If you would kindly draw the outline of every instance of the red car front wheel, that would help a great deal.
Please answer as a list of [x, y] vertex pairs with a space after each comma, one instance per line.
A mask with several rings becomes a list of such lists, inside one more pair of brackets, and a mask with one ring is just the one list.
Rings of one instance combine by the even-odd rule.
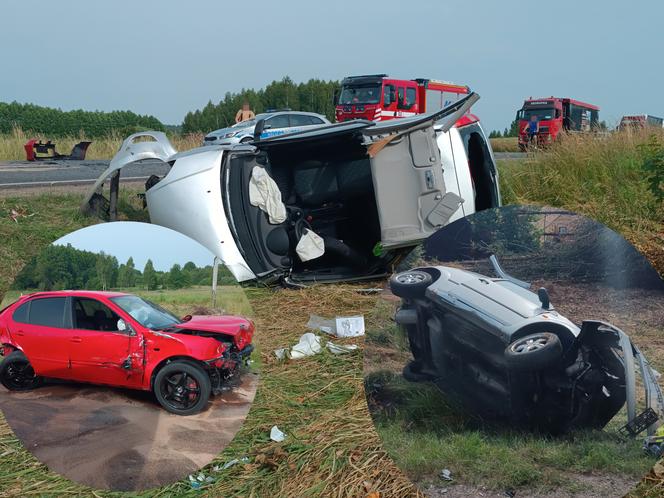
[[180, 415], [190, 415], [200, 412], [208, 402], [211, 391], [211, 384], [209, 376], [203, 369], [192, 363], [184, 361], [172, 361], [159, 370], [154, 380], [153, 391], [160, 404], [169, 412]]

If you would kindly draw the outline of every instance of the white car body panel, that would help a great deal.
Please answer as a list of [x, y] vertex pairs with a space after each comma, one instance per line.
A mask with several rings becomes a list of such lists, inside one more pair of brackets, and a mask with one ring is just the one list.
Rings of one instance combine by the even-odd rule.
[[152, 222], [170, 228], [190, 237], [208, 249], [224, 263], [239, 282], [255, 279], [256, 275], [250, 270], [233, 238], [229, 225], [229, 218], [224, 210], [220, 179], [220, 169], [225, 149], [207, 147], [203, 149], [197, 149], [174, 157], [175, 162], [169, 173], [158, 183], [146, 192], [146, 198]]

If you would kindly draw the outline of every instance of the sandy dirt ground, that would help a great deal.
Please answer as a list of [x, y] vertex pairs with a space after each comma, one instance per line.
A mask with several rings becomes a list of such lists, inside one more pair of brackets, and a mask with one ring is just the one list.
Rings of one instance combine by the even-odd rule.
[[78, 384], [49, 384], [30, 392], [12, 393], [0, 386], [0, 406], [10, 426], [28, 450], [51, 470], [91, 487], [126, 491], [144, 489], [165, 485], [184, 477], [210, 462], [232, 439], [243, 423], [254, 397], [258, 381], [258, 374], [248, 372], [228, 385], [232, 388], [213, 398], [202, 413], [185, 417], [171, 414], [162, 409], [151, 393]]

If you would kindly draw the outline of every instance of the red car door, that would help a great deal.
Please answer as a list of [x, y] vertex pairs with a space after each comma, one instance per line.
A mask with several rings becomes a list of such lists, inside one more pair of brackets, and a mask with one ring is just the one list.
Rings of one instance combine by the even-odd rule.
[[121, 317], [107, 305], [98, 300], [90, 298], [74, 297], [71, 302], [73, 327], [69, 351], [72, 372], [70, 378], [80, 381], [124, 387], [140, 387], [142, 382], [143, 364], [140, 343], [140, 336], [130, 330], [122, 331], [118, 330], [118, 321]]
[[69, 365], [68, 348], [71, 330], [67, 328], [65, 312], [68, 298], [64, 297], [48, 297], [31, 299], [20, 306], [14, 311], [10, 324], [10, 333], [29, 360], [36, 374], [41, 376], [68, 379], [70, 372]]

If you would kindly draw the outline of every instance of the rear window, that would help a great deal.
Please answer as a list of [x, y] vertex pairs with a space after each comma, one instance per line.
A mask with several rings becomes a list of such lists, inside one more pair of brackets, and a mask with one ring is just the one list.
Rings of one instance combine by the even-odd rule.
[[35, 325], [64, 328], [64, 316], [65, 302], [66, 298], [61, 297], [49, 298], [37, 299], [30, 301], [29, 319], [29, 323]]
[[14, 312], [12, 317], [15, 322], [24, 323], [28, 323], [28, 311], [29, 301], [19, 306]]

